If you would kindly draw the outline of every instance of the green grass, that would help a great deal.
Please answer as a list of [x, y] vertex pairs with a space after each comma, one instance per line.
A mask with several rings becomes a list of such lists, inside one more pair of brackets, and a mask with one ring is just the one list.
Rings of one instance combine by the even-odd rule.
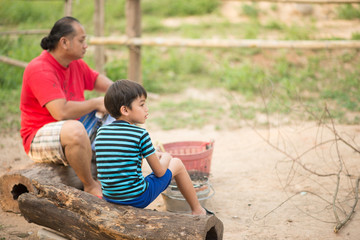
[[[63, 15], [64, 11], [64, 3], [60, 1], [55, 1], [51, 2], [43, 1], [38, 2], [30, 1], [20, 1], [0, 0], [0, 26], [6, 28], [18, 27], [20, 29], [25, 29], [28, 27], [32, 27], [36, 26], [38, 28], [49, 27], [48, 24], [53, 23]], [[45, 11], [45, 9], [49, 9], [50, 7], [51, 11]]]
[[152, 15], [161, 17], [178, 16], [201, 15], [212, 13], [217, 10], [217, 9], [220, 4], [219, 0], [206, 0], [188, 1], [172, 0], [174, 1], [164, 0], [159, 0], [155, 1], [149, 0], [142, 0], [142, 13], [145, 15]]
[[[150, 104], [150, 111], [151, 119], [149, 119], [149, 124], [155, 124], [162, 127], [163, 129], [168, 130], [176, 128], [201, 128], [209, 123], [209, 118], [213, 123], [220, 122], [224, 112], [220, 105], [216, 106], [210, 101], [204, 101], [190, 98], [185, 100], [180, 101], [162, 101], [156, 104], [157, 105]], [[152, 116], [152, 112], [161, 113], [154, 116]]]
[[353, 4], [355, 5], [349, 4], [343, 4], [345, 5], [340, 5], [338, 8], [338, 17], [342, 19], [352, 20], [353, 19], [359, 19], [360, 17], [360, 5], [358, 4]]
[[253, 4], [242, 4], [242, 13], [247, 16], [253, 18], [257, 18], [259, 15], [259, 10], [256, 3], [251, 3]]
[[356, 33], [352, 33], [352, 35], [351, 39], [354, 40], [360, 40], [360, 32], [354, 32]]
[[[42, 50], [40, 47], [38, 38], [34, 36], [20, 36], [18, 37], [0, 37], [0, 45], [2, 46], [0, 49], [0, 54], [8, 57], [26, 62], [28, 62], [33, 58], [40, 54]], [[17, 88], [21, 86], [22, 80], [23, 68], [17, 67], [0, 62], [0, 72], [2, 73], [0, 76], [0, 89], [12, 89]]]
[[20, 98], [20, 88], [19, 88], [12, 90], [4, 89], [0, 89], [0, 106], [1, 104], [0, 113], [0, 130], [19, 130], [20, 128], [20, 112], [19, 108]]

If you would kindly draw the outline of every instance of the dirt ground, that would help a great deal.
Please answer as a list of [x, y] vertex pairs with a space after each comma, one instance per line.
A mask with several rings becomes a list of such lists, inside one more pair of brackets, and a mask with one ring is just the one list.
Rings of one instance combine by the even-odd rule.
[[[215, 195], [206, 202], [206, 206], [215, 212], [218, 218], [224, 222], [224, 239], [228, 240], [247, 239], [359, 239], [360, 234], [359, 223], [360, 225], [359, 205], [355, 209], [355, 213], [348, 224], [336, 234], [333, 231], [335, 219], [331, 206], [332, 198], [336, 185], [336, 176], [318, 178], [305, 171], [279, 151], [274, 148], [260, 136], [264, 137], [280, 149], [295, 157], [300, 156], [301, 162], [318, 173], [328, 173], [336, 172], [338, 168], [335, 144], [318, 144], [335, 138], [332, 133], [314, 123], [308, 123], [290, 126], [286, 126], [269, 130], [264, 128], [256, 130], [250, 127], [245, 127], [232, 130], [216, 130], [210, 125], [198, 130], [189, 130], [183, 129], [167, 131], [156, 130], [150, 131], [153, 142], [157, 141], [164, 143], [175, 141], [192, 140], [207, 141], [211, 139], [216, 140], [212, 159], [210, 182], [215, 190]], [[0, 175], [5, 174], [9, 171], [25, 167], [32, 163], [23, 151], [18, 133], [14, 132], [0, 137]], [[37, 239], [37, 231], [42, 227], [34, 224], [27, 223], [21, 215], [0, 211], [0, 239]], [[339, 142], [338, 148], [341, 153], [341, 157], [350, 175], [359, 176], [360, 171], [359, 162], [359, 154]], [[349, 213], [349, 206], [354, 202], [349, 189], [349, 183], [353, 181], [353, 177], [343, 177], [344, 186], [340, 184], [339, 197], [339, 204]], [[360, 142], [359, 136], [360, 126], [337, 126], [337, 131], [347, 140], [359, 146]], [[159, 197], [149, 208], [165, 211], [163, 199]], [[301, 154], [318, 143], [317, 149], [301, 156]], [[321, 200], [313, 194], [315, 193], [324, 198], [327, 202]], [[344, 215], [338, 214], [341, 219]]]

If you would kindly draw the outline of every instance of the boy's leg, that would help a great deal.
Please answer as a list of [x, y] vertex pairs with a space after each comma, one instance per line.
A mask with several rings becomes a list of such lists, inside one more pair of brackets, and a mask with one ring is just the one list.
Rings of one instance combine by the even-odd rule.
[[102, 196], [101, 186], [98, 182], [93, 179], [91, 172], [91, 162], [92, 154], [90, 141], [86, 131], [80, 121], [74, 120], [67, 120], [63, 125], [60, 135], [60, 139], [62, 147], [63, 147], [65, 156], [70, 166], [72, 167], [84, 186], [84, 191], [98, 196]]
[[205, 209], [201, 206], [198, 200], [195, 189], [194, 188], [190, 177], [185, 167], [180, 159], [176, 158], [172, 158], [169, 164], [169, 168], [171, 171], [179, 189], [182, 194], [190, 206], [192, 210], [192, 214], [197, 215], [205, 215], [206, 213]]

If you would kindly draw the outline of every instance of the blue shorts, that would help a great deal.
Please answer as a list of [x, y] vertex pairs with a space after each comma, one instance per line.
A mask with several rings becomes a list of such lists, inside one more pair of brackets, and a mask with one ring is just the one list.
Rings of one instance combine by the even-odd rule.
[[156, 177], [154, 173], [152, 173], [145, 177], [145, 181], [149, 182], [148, 183], [148, 187], [144, 193], [140, 196], [132, 200], [126, 201], [119, 201], [108, 199], [104, 197], [103, 198], [107, 201], [113, 203], [124, 205], [128, 205], [133, 206], [139, 208], [145, 208], [151, 203], [168, 187], [171, 181], [172, 177], [172, 173], [168, 168], [166, 172], [162, 177]]

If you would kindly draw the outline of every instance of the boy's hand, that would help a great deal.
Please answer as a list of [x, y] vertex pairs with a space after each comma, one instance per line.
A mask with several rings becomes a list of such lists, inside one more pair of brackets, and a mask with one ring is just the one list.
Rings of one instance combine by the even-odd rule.
[[172, 158], [170, 154], [171, 153], [165, 152], [159, 152], [157, 151], [156, 153], [158, 158], [160, 159], [158, 160], [165, 159], [169, 159], [170, 160]]

